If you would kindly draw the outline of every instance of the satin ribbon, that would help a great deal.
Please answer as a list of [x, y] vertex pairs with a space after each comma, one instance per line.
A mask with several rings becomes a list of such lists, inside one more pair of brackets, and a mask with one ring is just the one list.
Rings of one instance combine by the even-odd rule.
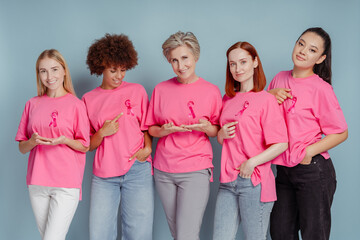
[[125, 106], [127, 107], [127, 114], [130, 115], [130, 113], [133, 117], [134, 115], [134, 113], [132, 109], [131, 104], [129, 99], [128, 98], [125, 102]]
[[193, 101], [189, 101], [187, 105], [190, 111], [190, 112], [188, 115], [189, 118], [193, 117], [191, 118], [195, 119], [195, 117], [196, 117], [193, 109], [194, 103]]
[[52, 119], [49, 125], [49, 128], [52, 124], [54, 126], [52, 127], [57, 127], [57, 121], [56, 121], [58, 116], [58, 112], [56, 111], [55, 111], [51, 113], [51, 117]]
[[297, 97], [293, 97], [291, 102], [291, 106], [289, 108], [287, 112], [290, 113], [290, 112], [293, 113], [295, 112], [295, 105], [297, 101]]
[[235, 116], [237, 116], [241, 114], [248, 108], [249, 104], [249, 102], [247, 101], [245, 101], [243, 107]]

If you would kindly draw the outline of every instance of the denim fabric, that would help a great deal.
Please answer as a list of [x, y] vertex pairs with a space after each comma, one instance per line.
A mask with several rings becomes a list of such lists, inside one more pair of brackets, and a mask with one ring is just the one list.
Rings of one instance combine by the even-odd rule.
[[266, 240], [270, 216], [270, 215], [274, 202], [260, 202], [261, 185], [260, 184], [254, 187], [250, 178], [242, 178], [239, 176], [235, 181], [228, 183], [221, 183], [218, 192], [215, 210], [214, 229], [213, 240], [231, 240], [235, 239], [239, 224], [241, 224], [244, 234], [246, 240]]
[[91, 190], [90, 215], [90, 240], [115, 240], [117, 236], [117, 229], [118, 209], [120, 208], [122, 227], [122, 240], [152, 240], [154, 204], [154, 191], [153, 178], [151, 174], [151, 164], [148, 162], [140, 162], [136, 160], [130, 170], [124, 175], [118, 177], [102, 178], [93, 175]]
[[80, 189], [76, 188], [63, 188], [34, 185], [29, 185], [29, 190], [30, 200], [42, 240], [65, 240], [69, 228], [79, 202]]
[[300, 165], [290, 168], [282, 166], [277, 166], [276, 186], [278, 199], [275, 203], [271, 218], [270, 229], [272, 240], [299, 240], [299, 229], [303, 240], [329, 240], [331, 224], [331, 207], [336, 187], [336, 179], [335, 170], [333, 165], [331, 159], [326, 160], [322, 155], [316, 155], [309, 165]]
[[199, 235], [203, 217], [210, 193], [210, 186], [211, 170], [207, 169], [192, 172], [182, 173], [169, 173], [160, 171], [156, 169], [154, 170], [155, 185], [163, 206], [171, 233], [174, 239], [179, 240], [199, 240]]

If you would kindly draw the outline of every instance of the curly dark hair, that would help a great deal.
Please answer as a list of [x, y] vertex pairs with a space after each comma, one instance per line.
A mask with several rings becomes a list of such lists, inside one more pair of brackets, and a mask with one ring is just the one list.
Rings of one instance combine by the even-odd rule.
[[137, 59], [138, 61], [137, 53], [132, 43], [126, 35], [122, 34], [119, 35], [113, 34], [112, 35], [107, 33], [104, 37], [95, 41], [89, 48], [86, 62], [91, 74], [101, 75], [106, 67], [116, 66], [116, 67], [120, 66], [126, 68], [127, 71], [133, 68], [137, 65]]

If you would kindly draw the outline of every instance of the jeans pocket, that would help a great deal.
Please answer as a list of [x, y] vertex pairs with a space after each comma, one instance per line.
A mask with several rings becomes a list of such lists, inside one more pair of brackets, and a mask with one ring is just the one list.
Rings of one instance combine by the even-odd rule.
[[141, 163], [139, 164], [144, 164], [149, 161], [146, 160], [144, 161], [141, 161], [137, 159], [134, 161]]
[[213, 175], [213, 171], [212, 168], [209, 168], [207, 169], [209, 173], [209, 180], [212, 179]]

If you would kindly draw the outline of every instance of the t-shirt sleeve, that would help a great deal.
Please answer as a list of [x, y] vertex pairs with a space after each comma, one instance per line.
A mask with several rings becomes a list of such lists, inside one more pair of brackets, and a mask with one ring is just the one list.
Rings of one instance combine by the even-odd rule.
[[280, 110], [280, 108], [275, 98], [270, 94], [267, 99], [266, 103], [263, 109], [263, 113], [261, 116], [261, 124], [263, 131], [266, 145], [278, 143], [288, 142], [287, 130], [284, 118]]
[[213, 105], [212, 106], [210, 119], [209, 121], [214, 125], [219, 125], [219, 120], [222, 108], [222, 97], [219, 89], [216, 87], [214, 99]]
[[17, 141], [24, 141], [28, 140], [31, 136], [29, 136], [27, 129], [29, 117], [30, 101], [28, 101], [25, 105], [19, 125], [17, 133], [15, 139]]
[[148, 126], [146, 124], [146, 120], [149, 104], [148, 96], [144, 88], [142, 88], [141, 101], [141, 109], [140, 124], [140, 128], [143, 132], [144, 131], [148, 130]]
[[272, 80], [269, 85], [267, 89], [267, 91], [271, 90], [275, 88], [274, 86], [277, 78], [277, 74]]
[[150, 102], [148, 108], [145, 123], [146, 126], [149, 127], [157, 124], [155, 117], [155, 112], [154, 114], [155, 109], [156, 93], [156, 87], [153, 91]]
[[344, 132], [347, 128], [347, 124], [341, 108], [331, 85], [326, 85], [326, 87], [322, 87], [319, 91], [319, 95], [317, 99], [319, 101], [315, 105], [315, 117], [317, 118], [322, 131], [324, 135], [340, 133]]
[[283, 82], [286, 77], [286, 75], [289, 73], [285, 71], [286, 72], [280, 72], [276, 75], [274, 77], [270, 83], [267, 89], [267, 91], [271, 90], [275, 88], [282, 88], [286, 87], [282, 85], [284, 85]]
[[90, 144], [90, 136], [89, 132], [90, 126], [85, 105], [82, 101], [76, 106], [75, 112], [74, 123], [74, 139], [80, 141], [84, 146], [88, 147]]
[[89, 109], [88, 109], [89, 107], [87, 103], [85, 95], [84, 97], [83, 95], [82, 100], [85, 105], [87, 117], [89, 121], [90, 136], [93, 136], [96, 132], [96, 131], [92, 125], [91, 126], [91, 122], [89, 116]]

